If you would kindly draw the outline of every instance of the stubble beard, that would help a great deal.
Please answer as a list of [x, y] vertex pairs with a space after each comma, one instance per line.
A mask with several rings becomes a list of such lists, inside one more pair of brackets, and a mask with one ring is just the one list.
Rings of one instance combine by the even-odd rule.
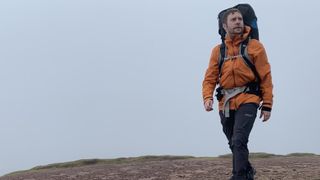
[[232, 34], [237, 35], [242, 34], [244, 30], [244, 28], [242, 27], [237, 27], [232, 29]]

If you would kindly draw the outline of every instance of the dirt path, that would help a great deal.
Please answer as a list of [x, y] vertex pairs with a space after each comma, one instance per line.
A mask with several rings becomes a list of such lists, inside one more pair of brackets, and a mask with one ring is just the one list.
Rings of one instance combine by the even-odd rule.
[[[0, 180], [210, 180], [224, 180], [229, 178], [231, 174], [231, 163], [229, 158], [189, 158], [191, 159], [171, 160], [153, 160], [142, 162], [135, 162], [115, 164], [98, 164], [72, 168], [56, 169], [40, 170], [32, 172], [28, 172], [4, 177], [0, 177]], [[320, 156], [311, 156], [309, 157], [282, 157], [260, 158], [256, 158], [251, 161], [254, 166], [257, 170], [256, 179], [259, 180], [279, 180], [320, 180]]]

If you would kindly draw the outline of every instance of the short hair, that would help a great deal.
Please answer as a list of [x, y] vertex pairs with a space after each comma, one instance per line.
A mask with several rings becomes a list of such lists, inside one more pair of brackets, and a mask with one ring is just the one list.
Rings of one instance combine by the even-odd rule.
[[222, 20], [222, 24], [226, 24], [227, 23], [227, 19], [229, 15], [234, 13], [237, 12], [241, 14], [242, 17], [242, 14], [240, 10], [235, 8], [230, 8], [232, 9], [225, 10], [227, 11], [223, 13]]

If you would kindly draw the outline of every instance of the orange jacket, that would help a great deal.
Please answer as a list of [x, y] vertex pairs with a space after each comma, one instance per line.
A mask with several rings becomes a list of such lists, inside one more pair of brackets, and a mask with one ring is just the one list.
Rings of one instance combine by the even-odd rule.
[[[247, 48], [248, 54], [250, 58], [255, 66], [258, 73], [261, 79], [260, 85], [262, 92], [262, 99], [254, 94], [242, 93], [234, 97], [230, 101], [230, 109], [236, 110], [241, 104], [248, 103], [254, 103], [259, 104], [262, 100], [262, 105], [263, 109], [267, 110], [271, 110], [273, 102], [273, 94], [272, 92], [273, 88], [270, 65], [267, 58], [266, 52], [262, 44], [257, 40], [253, 39], [249, 41]], [[255, 80], [254, 74], [250, 68], [245, 63], [241, 56], [234, 59], [225, 61], [221, 69], [222, 74], [219, 82], [220, 86], [221, 86], [227, 89], [237, 87], [245, 86], [246, 84]], [[211, 99], [213, 100], [213, 93], [217, 83], [219, 79], [219, 74], [218, 61], [220, 53], [220, 45], [217, 45], [212, 51], [208, 68], [206, 72], [205, 77], [203, 81], [203, 85], [202, 92], [204, 101]], [[242, 41], [244, 41], [248, 36], [250, 31], [250, 27], [245, 26], [244, 33], [234, 38], [233, 41], [227, 34], [225, 42], [226, 46], [227, 56], [235, 56], [239, 55], [239, 47]], [[224, 98], [219, 103], [219, 109], [222, 110], [223, 106]]]

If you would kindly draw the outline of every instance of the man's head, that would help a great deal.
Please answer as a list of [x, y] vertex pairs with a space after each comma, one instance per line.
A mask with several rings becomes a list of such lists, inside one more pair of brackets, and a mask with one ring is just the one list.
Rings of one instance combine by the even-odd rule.
[[244, 29], [244, 24], [241, 12], [237, 9], [233, 8], [228, 10], [223, 14], [222, 21], [223, 27], [224, 29], [230, 36], [232, 39], [235, 35], [239, 34], [242, 34]]

